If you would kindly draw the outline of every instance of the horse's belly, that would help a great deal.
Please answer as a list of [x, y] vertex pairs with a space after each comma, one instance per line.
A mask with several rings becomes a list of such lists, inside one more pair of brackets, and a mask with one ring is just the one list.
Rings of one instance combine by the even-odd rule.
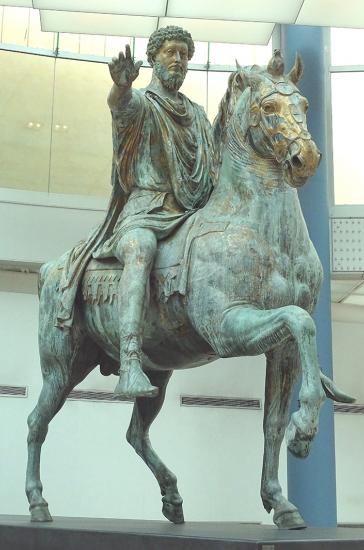
[[[152, 301], [148, 311], [144, 327], [143, 344], [144, 362], [148, 368], [169, 369], [181, 369], [197, 367], [217, 358], [210, 346], [195, 331], [186, 317], [181, 302], [177, 296], [173, 296], [164, 304]], [[96, 304], [84, 303], [83, 310], [86, 329], [94, 341], [109, 355], [116, 361], [119, 361], [120, 346], [119, 341], [119, 313], [116, 299], [110, 303]]]

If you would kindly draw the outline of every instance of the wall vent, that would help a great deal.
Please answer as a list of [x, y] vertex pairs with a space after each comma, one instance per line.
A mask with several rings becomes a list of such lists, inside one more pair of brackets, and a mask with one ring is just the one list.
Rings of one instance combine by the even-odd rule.
[[364, 414], [364, 404], [350, 404], [334, 403], [334, 412], [336, 413], [357, 414]]
[[243, 409], [258, 410], [262, 408], [260, 399], [250, 398], [241, 398], [223, 397], [201, 396], [196, 396], [182, 395], [180, 399], [181, 406], [210, 407], [230, 408], [237, 409]]
[[123, 396], [115, 396], [113, 392], [104, 391], [96, 390], [81, 390], [79, 389], [71, 391], [67, 399], [70, 400], [91, 401], [102, 402], [114, 402], [112, 403], [120, 402], [133, 403], [132, 399], [121, 397]]
[[26, 397], [28, 396], [28, 392], [27, 387], [23, 386], [16, 386], [0, 385], [0, 397]]

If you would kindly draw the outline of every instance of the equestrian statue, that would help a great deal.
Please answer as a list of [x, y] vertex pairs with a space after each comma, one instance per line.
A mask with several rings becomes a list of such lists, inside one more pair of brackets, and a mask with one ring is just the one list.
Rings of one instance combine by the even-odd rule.
[[[51, 420], [63, 405], [70, 392], [98, 365], [102, 374], [119, 376], [115, 394], [136, 399], [126, 438], [154, 474], [162, 493], [163, 513], [173, 523], [183, 523], [182, 499], [178, 491], [176, 476], [166, 467], [150, 444], [149, 428], [163, 405], [167, 385], [173, 370], [197, 367], [221, 358], [266, 354], [266, 377], [264, 415], [264, 450], [260, 497], [267, 512], [274, 511], [273, 521], [279, 528], [303, 528], [305, 523], [296, 507], [283, 494], [278, 478], [279, 451], [285, 432], [289, 450], [298, 457], [306, 457], [318, 428], [319, 410], [326, 396], [341, 402], [353, 401], [319, 370], [314, 322], [311, 316], [318, 298], [322, 277], [321, 263], [310, 240], [296, 191], [316, 170], [321, 156], [306, 126], [307, 100], [296, 87], [304, 69], [299, 55], [287, 75], [280, 52], [276, 50], [267, 67], [238, 67], [231, 75], [212, 129], [202, 108], [179, 92], [195, 47], [189, 33], [177, 27], [166, 27], [151, 34], [146, 55], [154, 70], [150, 84], [143, 91], [131, 88], [142, 63], [134, 63], [128, 48], [109, 64], [113, 84], [108, 100], [112, 118], [113, 141], [112, 194], [105, 220], [87, 239], [55, 261], [42, 265], [39, 280], [40, 311], [39, 340], [43, 385], [38, 403], [29, 417], [28, 460], [26, 487], [32, 521], [52, 521], [40, 482], [40, 452]], [[293, 385], [302, 373], [298, 410], [289, 415]]]

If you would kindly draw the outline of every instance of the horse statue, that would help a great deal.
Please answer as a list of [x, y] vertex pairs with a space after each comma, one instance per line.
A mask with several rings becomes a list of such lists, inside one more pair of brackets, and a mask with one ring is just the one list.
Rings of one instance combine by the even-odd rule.
[[[197, 367], [219, 358], [266, 354], [266, 374], [264, 417], [264, 452], [261, 483], [261, 498], [267, 512], [274, 511], [273, 521], [280, 528], [303, 528], [305, 524], [298, 510], [283, 494], [278, 478], [279, 452], [285, 431], [289, 450], [298, 457], [306, 457], [318, 427], [319, 411], [325, 397], [351, 403], [351, 398], [338, 390], [330, 379], [321, 373], [318, 363], [314, 322], [311, 316], [317, 300], [322, 278], [322, 266], [308, 234], [296, 190], [315, 172], [321, 156], [306, 127], [307, 100], [296, 87], [303, 70], [299, 56], [289, 74], [284, 74], [283, 61], [277, 51], [267, 67], [238, 67], [231, 75], [214, 124], [215, 186], [207, 204], [191, 216], [178, 231], [160, 243], [151, 277], [150, 304], [146, 319], [143, 346], [143, 367], [151, 382], [159, 391], [155, 397], [136, 397], [127, 439], [154, 474], [161, 490], [164, 516], [174, 523], [183, 523], [182, 499], [178, 490], [176, 477], [161, 460], [150, 444], [149, 428], [163, 405], [167, 385], [173, 370]], [[61, 273], [66, 260], [64, 256], [41, 267], [39, 286], [40, 304], [39, 342], [43, 384], [38, 403], [29, 417], [28, 460], [26, 487], [32, 521], [51, 521], [40, 478], [40, 452], [51, 420], [61, 408], [70, 392], [99, 364], [102, 374], [117, 374], [119, 357], [118, 312], [116, 293], [122, 267], [116, 260], [92, 260], [86, 271], [77, 297], [72, 331], [55, 327]], [[298, 411], [288, 416], [293, 385], [302, 372]]]

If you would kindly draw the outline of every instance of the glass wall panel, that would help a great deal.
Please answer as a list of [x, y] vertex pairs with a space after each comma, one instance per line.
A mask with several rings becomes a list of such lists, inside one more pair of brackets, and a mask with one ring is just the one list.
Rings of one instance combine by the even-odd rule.
[[0, 99], [0, 168], [0, 186], [18, 189], [29, 189], [41, 191], [48, 191], [49, 163], [53, 85], [55, 58], [4, 51], [0, 51], [0, 70], [1, 76]]
[[208, 117], [211, 122], [212, 123], [218, 111], [219, 104], [222, 98], [226, 91], [227, 87], [228, 80], [230, 73], [228, 72], [212, 72], [212, 71], [208, 73], [208, 109], [207, 111]]
[[332, 78], [332, 107], [334, 174], [335, 204], [364, 204], [364, 176], [363, 153], [363, 141], [362, 130], [364, 126], [364, 112], [353, 99], [352, 94], [355, 90], [355, 97], [360, 98], [364, 96], [364, 73], [333, 73]]
[[134, 87], [139, 89], [144, 88], [148, 86], [151, 80], [152, 76], [152, 68], [146, 67], [142, 67], [139, 72], [139, 75], [133, 84]]
[[206, 65], [208, 61], [208, 43], [206, 42], [201, 42], [195, 41], [194, 43], [195, 49], [194, 54], [190, 62], [190, 63], [195, 64], [201, 64]]
[[125, 52], [125, 48], [126, 44], [130, 45], [131, 41], [130, 37], [107, 36], [105, 46], [105, 57], [114, 57], [118, 55], [120, 51]]
[[134, 45], [134, 57], [135, 61], [142, 60], [143, 62], [148, 60], [147, 59], [146, 51], [147, 49], [148, 39], [146, 38], [135, 38]]
[[105, 56], [105, 36], [81, 34], [80, 37], [80, 54], [89, 55]]
[[96, 195], [110, 195], [110, 179], [112, 152], [111, 129], [111, 119], [107, 102], [107, 97], [112, 83], [107, 65], [98, 63], [58, 59], [56, 64], [53, 127], [50, 180], [50, 191], [56, 193], [62, 193]]
[[38, 10], [29, 9], [29, 21], [28, 42], [28, 46], [35, 48], [41, 48], [45, 49], [54, 50], [55, 46], [55, 33], [49, 32], [44, 32], [41, 30], [40, 19], [40, 15]]
[[180, 91], [186, 95], [189, 99], [202, 106], [206, 112], [207, 106], [207, 71], [201, 71], [189, 70]]
[[7, 44], [11, 44], [23, 46], [28, 46], [29, 18], [29, 8], [8, 7], [4, 7], [3, 19], [2, 42]]
[[79, 54], [80, 50], [80, 34], [64, 33], [59, 33], [59, 38], [58, 47], [60, 52], [64, 52], [75, 53]]
[[4, 7], [2, 6], [0, 6], [0, 42], [2, 42], [2, 38], [3, 24], [3, 17]]
[[235, 66], [235, 60], [237, 60], [241, 66], [254, 64], [261, 65], [266, 65], [268, 62], [272, 54], [272, 45], [271, 41], [265, 46], [255, 46], [240, 44], [214, 43], [210, 43], [210, 53], [209, 60], [211, 65], [226, 65]]
[[331, 31], [331, 64], [339, 66], [342, 65], [364, 65], [364, 29], [332, 28]]

